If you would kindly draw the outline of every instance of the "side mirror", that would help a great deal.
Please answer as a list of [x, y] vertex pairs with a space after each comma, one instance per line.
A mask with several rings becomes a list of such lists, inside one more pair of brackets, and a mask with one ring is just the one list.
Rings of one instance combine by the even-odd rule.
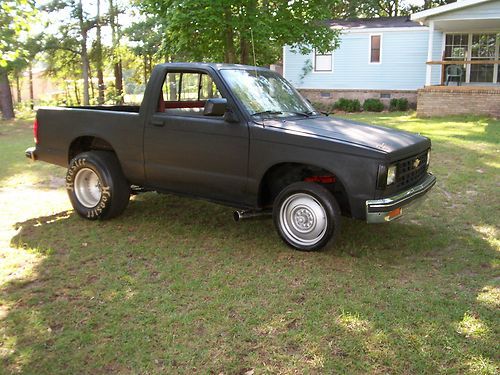
[[227, 107], [227, 99], [225, 98], [211, 98], [206, 101], [204, 108], [203, 115], [206, 116], [222, 116], [226, 113]]

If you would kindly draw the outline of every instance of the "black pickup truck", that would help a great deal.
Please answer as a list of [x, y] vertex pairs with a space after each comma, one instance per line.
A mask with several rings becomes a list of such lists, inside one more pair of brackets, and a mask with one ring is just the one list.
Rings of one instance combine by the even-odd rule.
[[142, 106], [109, 106], [42, 108], [38, 110], [34, 126], [36, 146], [26, 150], [26, 157], [67, 167], [66, 187], [75, 212], [88, 219], [108, 219], [123, 213], [131, 194], [143, 191], [169, 192], [201, 198], [235, 207], [235, 220], [271, 213], [279, 235], [291, 247], [302, 250], [318, 250], [339, 234], [341, 214], [376, 224], [400, 218], [408, 206], [416, 202], [430, 190], [437, 179], [428, 172], [431, 143], [429, 139], [419, 135], [327, 116], [318, 112], [280, 75], [267, 69], [250, 66], [196, 63], [170, 63], [156, 66], [145, 91]]

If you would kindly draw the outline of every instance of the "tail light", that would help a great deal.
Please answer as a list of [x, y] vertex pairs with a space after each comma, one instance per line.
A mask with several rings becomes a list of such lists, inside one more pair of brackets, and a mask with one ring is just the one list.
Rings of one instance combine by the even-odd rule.
[[35, 144], [38, 144], [38, 120], [36, 119], [35, 118], [33, 126], [34, 140]]

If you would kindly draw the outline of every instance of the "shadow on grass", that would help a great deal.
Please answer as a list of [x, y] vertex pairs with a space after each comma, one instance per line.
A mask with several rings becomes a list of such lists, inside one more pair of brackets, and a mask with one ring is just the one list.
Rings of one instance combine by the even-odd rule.
[[254, 368], [261, 372], [379, 372], [434, 373], [442, 368], [463, 372], [485, 363], [493, 370], [495, 354], [495, 308], [476, 299], [492, 276], [490, 265], [496, 254], [488, 242], [471, 232], [459, 233], [438, 217], [431, 217], [423, 223], [410, 221], [386, 226], [371, 226], [351, 220], [344, 220], [343, 232], [337, 246], [318, 253], [293, 252], [283, 245], [274, 231], [271, 220], [258, 220], [236, 223], [231, 221], [231, 209], [200, 201], [146, 193], [136, 198], [122, 217], [108, 222], [89, 222], [65, 212], [49, 217], [36, 218], [17, 224], [20, 230], [10, 243], [17, 248], [28, 248], [44, 256], [30, 277], [4, 285], [0, 294], [8, 312], [1, 322], [3, 327], [2, 364], [6, 371], [43, 374], [124, 372], [129, 373], [241, 373]]

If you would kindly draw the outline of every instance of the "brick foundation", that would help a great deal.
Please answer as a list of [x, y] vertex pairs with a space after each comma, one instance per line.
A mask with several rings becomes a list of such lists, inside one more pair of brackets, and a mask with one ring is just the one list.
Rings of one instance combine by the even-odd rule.
[[418, 90], [417, 109], [417, 115], [421, 117], [459, 115], [474, 114], [491, 116], [500, 118], [500, 87], [457, 86], [432, 86]]
[[409, 90], [335, 90], [299, 89], [300, 93], [312, 102], [315, 103], [320, 103], [324, 105], [329, 105], [335, 103], [339, 98], [354, 99], [358, 99], [362, 104], [366, 99], [373, 98], [380, 99], [388, 109], [390, 100], [394, 98], [405, 98], [408, 100], [410, 107], [416, 108], [417, 98], [417, 91]]

